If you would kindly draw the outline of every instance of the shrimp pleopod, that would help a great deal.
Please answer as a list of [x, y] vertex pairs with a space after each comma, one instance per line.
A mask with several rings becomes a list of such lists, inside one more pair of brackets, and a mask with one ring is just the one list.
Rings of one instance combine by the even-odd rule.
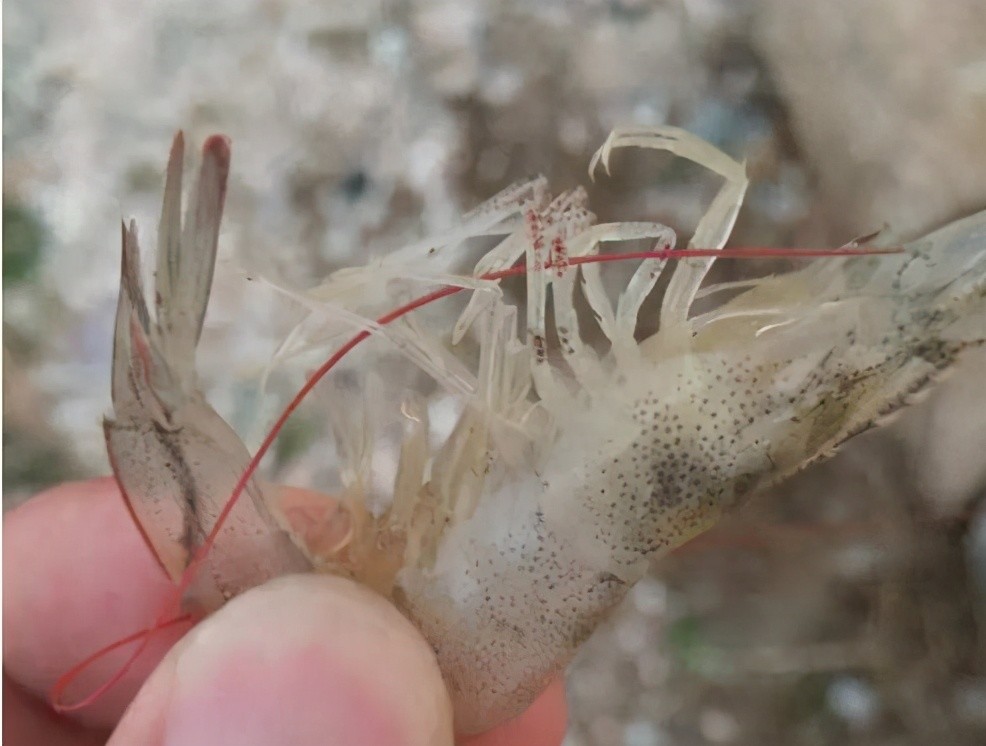
[[[655, 222], [597, 224], [581, 188], [552, 197], [543, 178], [516, 184], [464, 217], [459, 228], [333, 275], [312, 291], [284, 291], [310, 311], [275, 355], [275, 363], [312, 349], [333, 348], [344, 331], [371, 338], [381, 357], [396, 355], [436, 384], [427, 391], [386, 389], [399, 378], [367, 374], [362, 397], [329, 385], [321, 397], [339, 465], [334, 519], [321, 523], [304, 510], [286, 510], [253, 479], [242, 481], [248, 451], [195, 387], [194, 352], [209, 294], [228, 160], [226, 141], [210, 138], [183, 227], [180, 222], [182, 139], [172, 149], [159, 237], [155, 304], [149, 303], [140, 284], [135, 230], [125, 227], [123, 277], [114, 348], [113, 415], [105, 427], [114, 471], [149, 544], [193, 606], [211, 610], [236, 593], [277, 575], [312, 568], [353, 578], [387, 596], [415, 623], [434, 649], [454, 702], [457, 730], [477, 733], [521, 712], [568, 663], [583, 640], [640, 578], [650, 561], [711, 526], [723, 510], [753, 490], [791, 474], [904, 405], [967, 347], [986, 340], [986, 212], [971, 216], [907, 245], [898, 255], [823, 257], [798, 270], [737, 285], [702, 287], [716, 252], [726, 244], [748, 184], [743, 165], [689, 133], [668, 127], [614, 131], [593, 161], [592, 171], [620, 147], [667, 150], [713, 170], [725, 181], [677, 262], [674, 232]], [[616, 298], [611, 298], [595, 258], [604, 242], [652, 241], [653, 245]], [[443, 326], [440, 316], [415, 320], [416, 301], [391, 314], [395, 293], [432, 290], [426, 301], [460, 291], [471, 296], [456, 324]], [[469, 274], [455, 273], [459, 245], [477, 235], [498, 240]], [[657, 332], [642, 338], [637, 315], [666, 272]], [[520, 272], [526, 276], [523, 302], [514, 302], [498, 285], [503, 276]], [[733, 296], [712, 311], [694, 312], [694, 301], [724, 290]], [[454, 402], [452, 423], [432, 422], [438, 400]], [[239, 481], [248, 496], [221, 514]]]

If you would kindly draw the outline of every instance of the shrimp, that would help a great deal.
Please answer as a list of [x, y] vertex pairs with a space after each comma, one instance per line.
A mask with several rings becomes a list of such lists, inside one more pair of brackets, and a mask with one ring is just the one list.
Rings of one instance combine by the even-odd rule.
[[[567, 664], [594, 628], [644, 574], [649, 563], [711, 526], [736, 501], [829, 455], [848, 437], [881, 423], [952, 364], [964, 348], [986, 342], [986, 211], [966, 218], [905, 246], [898, 254], [830, 256], [779, 276], [701, 287], [730, 234], [748, 185], [744, 165], [686, 131], [665, 127], [615, 130], [591, 162], [590, 175], [619, 148], [667, 150], [710, 169], [725, 180], [685, 249], [675, 249], [675, 232], [655, 222], [597, 224], [581, 188], [551, 198], [543, 178], [516, 184], [465, 217], [460, 229], [333, 275], [310, 292], [284, 291], [310, 311], [274, 356], [276, 363], [331, 344], [347, 331], [358, 334], [308, 381], [302, 395], [356, 343], [372, 336], [371, 364], [399, 354], [409, 365], [367, 365], [378, 371], [414, 370], [438, 384], [437, 393], [387, 388], [376, 374], [365, 374], [358, 397], [341, 382], [323, 394], [342, 482], [332, 525], [279, 504], [251, 474], [271, 435], [246, 472], [247, 449], [196, 388], [194, 354], [209, 294], [229, 156], [227, 141], [213, 136], [204, 146], [201, 174], [180, 227], [182, 136], [171, 149], [159, 237], [154, 321], [140, 281], [135, 226], [124, 227], [122, 280], [113, 358], [113, 414], [105, 429], [114, 472], [148, 544], [183, 591], [185, 605], [210, 611], [241, 591], [279, 574], [314, 569], [350, 577], [389, 597], [432, 644], [452, 698], [457, 732], [480, 732], [522, 711]], [[654, 242], [614, 303], [603, 282], [601, 244], [644, 239]], [[409, 312], [460, 290], [470, 298], [453, 329]], [[468, 276], [455, 271], [459, 244], [474, 236], [500, 237]], [[658, 331], [645, 337], [637, 326], [642, 306], [665, 272], [671, 272], [660, 306]], [[524, 273], [527, 294], [523, 309], [509, 300], [500, 280]], [[735, 295], [712, 311], [695, 312], [695, 299], [729, 291]], [[452, 426], [437, 424], [435, 399], [454, 403]], [[390, 312], [395, 298], [435, 286], [442, 288]], [[456, 354], [455, 345], [469, 338], [476, 354]]]

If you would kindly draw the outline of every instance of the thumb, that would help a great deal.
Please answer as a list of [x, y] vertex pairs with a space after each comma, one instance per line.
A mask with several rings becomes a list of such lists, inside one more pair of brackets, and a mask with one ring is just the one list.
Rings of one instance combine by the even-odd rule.
[[407, 620], [383, 598], [345, 579], [307, 575], [286, 577], [244, 593], [191, 631], [171, 650], [140, 691], [111, 737], [110, 746], [138, 743], [156, 746], [209, 746], [284, 743], [325, 746], [356, 744], [398, 746], [452, 746], [451, 706], [431, 649]]

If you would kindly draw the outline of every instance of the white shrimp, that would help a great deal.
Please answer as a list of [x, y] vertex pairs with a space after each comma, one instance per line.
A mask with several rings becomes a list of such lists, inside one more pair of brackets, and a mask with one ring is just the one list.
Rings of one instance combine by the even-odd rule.
[[[263, 534], [247, 559], [235, 535], [220, 533], [217, 548], [226, 546], [196, 596], [207, 604], [303, 564], [269, 513], [278, 514], [312, 565], [365, 582], [391, 598], [431, 642], [449, 687], [459, 732], [480, 732], [523, 710], [568, 661], [600, 620], [642, 576], [649, 561], [711, 526], [725, 508], [757, 488], [796, 471], [900, 407], [968, 346], [986, 340], [986, 211], [908, 245], [903, 255], [826, 258], [795, 272], [759, 280], [716, 310], [695, 316], [691, 308], [713, 259], [643, 260], [613, 307], [596, 265], [574, 265], [571, 259], [596, 253], [601, 242], [647, 238], [662, 248], [674, 245], [674, 233], [657, 223], [595, 224], [581, 189], [550, 199], [542, 179], [510, 189], [467, 218], [460, 230], [331, 277], [326, 284], [299, 298], [313, 311], [280, 356], [323, 344], [347, 328], [383, 336], [370, 355], [399, 354], [440, 382], [459, 405], [456, 423], [435, 442], [427, 400], [417, 392], [372, 390], [359, 399], [343, 386], [325, 394], [340, 459], [348, 532], [333, 542], [312, 541], [312, 527], [281, 514], [254, 485], [245, 520]], [[159, 249], [171, 274], [158, 277], [158, 323], [149, 322], [128, 258], [137, 256], [132, 231], [127, 232], [114, 370], [116, 424], [107, 427], [114, 468], [150, 541], [176, 579], [182, 566], [166, 559], [195, 552], [245, 460], [244, 447], [195, 390], [192, 356], [208, 293], [218, 220], [209, 172], [219, 148], [207, 144], [203, 181], [180, 243], [174, 239], [177, 222], [176, 159], [172, 154]], [[669, 128], [614, 131], [593, 162], [607, 166], [613, 148], [638, 147], [668, 150], [712, 169], [726, 180], [687, 246], [720, 249], [729, 236], [747, 186], [743, 165], [685, 131]], [[394, 293], [452, 282], [473, 295], [454, 330], [402, 319], [385, 328], [371, 321], [394, 304]], [[518, 311], [484, 275], [526, 261], [526, 315], [523, 338], [517, 336]], [[503, 235], [467, 279], [453, 276], [453, 249], [472, 235]], [[638, 343], [637, 315], [661, 275], [672, 268], [655, 334]], [[577, 304], [588, 303], [608, 344], [590, 344]], [[480, 344], [473, 366], [457, 358], [450, 346], [471, 331]], [[380, 452], [385, 442], [393, 468], [381, 493]], [[210, 272], [194, 278], [182, 269], [186, 264]], [[172, 496], [182, 510], [160, 508]], [[176, 316], [195, 322], [178, 330]]]

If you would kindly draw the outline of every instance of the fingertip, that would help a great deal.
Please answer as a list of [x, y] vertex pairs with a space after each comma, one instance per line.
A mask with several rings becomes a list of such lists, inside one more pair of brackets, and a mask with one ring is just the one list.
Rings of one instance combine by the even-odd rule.
[[[152, 623], [173, 588], [133, 524], [113, 479], [99, 479], [61, 485], [38, 495], [6, 515], [3, 524], [3, 647], [5, 671], [18, 683], [39, 698], [44, 698], [58, 677], [90, 653]], [[146, 676], [184, 629], [173, 629], [155, 636], [142, 656], [120, 684], [74, 718], [92, 725], [114, 724]], [[85, 671], [69, 695], [90, 691], [114, 672], [131, 651], [123, 650], [96, 663]]]
[[139, 694], [114, 735], [113, 744], [139, 743], [179, 745], [234, 743], [245, 745], [283, 742], [298, 744], [346, 744], [428, 746], [451, 745], [451, 706], [431, 649], [407, 620], [387, 600], [347, 580], [335, 577], [309, 575], [284, 577], [243, 594], [194, 629], [172, 651]]

